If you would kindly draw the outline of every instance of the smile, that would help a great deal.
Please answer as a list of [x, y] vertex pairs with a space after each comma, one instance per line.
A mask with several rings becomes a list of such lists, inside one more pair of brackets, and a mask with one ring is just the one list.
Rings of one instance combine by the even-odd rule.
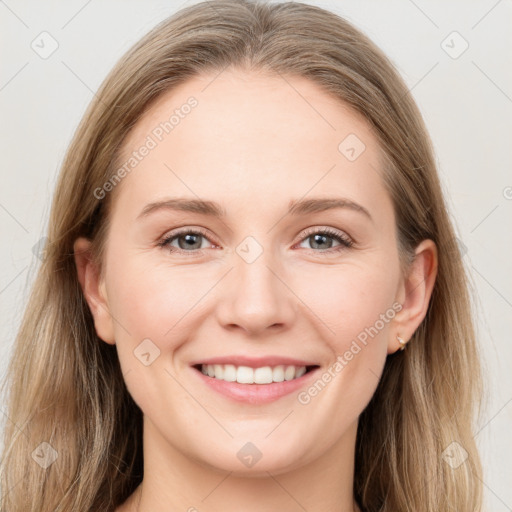
[[203, 374], [216, 379], [228, 382], [236, 382], [242, 384], [268, 384], [293, 380], [301, 377], [312, 367], [288, 365], [265, 366], [254, 368], [247, 366], [237, 366], [230, 364], [201, 364], [200, 369]]
[[238, 366], [231, 364], [196, 364], [191, 366], [195, 375], [199, 377], [200, 381], [217, 394], [234, 401], [254, 405], [261, 405], [272, 402], [297, 392], [309, 382], [317, 376], [320, 366], [316, 365], [308, 366], [283, 365], [250, 367], [242, 365]]

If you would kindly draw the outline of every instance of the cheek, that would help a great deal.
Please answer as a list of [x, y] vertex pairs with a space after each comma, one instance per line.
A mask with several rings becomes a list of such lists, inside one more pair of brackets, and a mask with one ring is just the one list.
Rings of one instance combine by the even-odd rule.
[[321, 322], [328, 326], [327, 335], [337, 353], [347, 350], [352, 340], [359, 338], [364, 343], [365, 335], [370, 329], [374, 338], [377, 334], [372, 327], [376, 326], [377, 332], [385, 332], [394, 314], [392, 306], [396, 289], [396, 272], [371, 262], [362, 263], [348, 263], [342, 266], [319, 267], [318, 272], [312, 272], [307, 280], [302, 277], [294, 279], [296, 288], [301, 290], [298, 294], [304, 301], [308, 308], [318, 316]]
[[182, 392], [181, 387], [166, 371], [172, 370], [173, 366], [172, 361], [179, 347], [187, 341], [193, 315], [200, 307], [199, 300], [211, 286], [204, 273], [197, 273], [187, 266], [175, 267], [154, 265], [142, 257], [126, 258], [111, 266], [108, 273], [107, 288], [110, 310], [113, 315], [116, 346], [120, 363], [127, 387], [132, 397], [142, 410], [158, 417], [161, 404], [157, 398], [162, 396], [162, 385], [179, 408], [191, 407], [190, 397]]
[[129, 345], [132, 351], [142, 340], [149, 339], [157, 345], [162, 352], [173, 351], [178, 343], [184, 343], [177, 334], [183, 331], [183, 327], [188, 324], [193, 313], [201, 309], [201, 298], [211, 289], [215, 279], [211, 271], [201, 270], [200, 266], [182, 265], [171, 266], [159, 261], [155, 262], [141, 254], [130, 259], [126, 258], [110, 267], [107, 281], [110, 308], [115, 321], [116, 340], [120, 350]]
[[[208, 297], [208, 293], [222, 275], [223, 269], [214, 270], [212, 266], [183, 264], [171, 266], [161, 261], [154, 263], [143, 255], [121, 259], [113, 256], [112, 261], [116, 261], [108, 270], [109, 279], [107, 283], [110, 309], [115, 319], [116, 336], [121, 340], [126, 338], [128, 332], [132, 343], [137, 344], [148, 337], [163, 350], [173, 350], [180, 341], [176, 335], [189, 325], [194, 313], [199, 316], [207, 310], [213, 312], [215, 306]], [[393, 272], [372, 261], [360, 262], [348, 262], [343, 265], [308, 265], [308, 268], [293, 268], [282, 276], [297, 297], [284, 292], [283, 300], [299, 301], [310, 322], [324, 328], [326, 339], [332, 340], [336, 352], [344, 351], [354, 337], [364, 339], [364, 332], [376, 324], [379, 331], [386, 329], [379, 320], [392, 306], [395, 276]], [[222, 284], [212, 296], [222, 293]]]
[[306, 412], [310, 407], [323, 416], [325, 443], [334, 438], [362, 413], [376, 390], [386, 359], [390, 325], [396, 313], [393, 307], [394, 293], [396, 286], [394, 273], [376, 265], [354, 265], [344, 267], [323, 269], [321, 279], [309, 279], [307, 287], [302, 283], [301, 297], [308, 297], [308, 305], [329, 329], [322, 329], [326, 334], [323, 342], [328, 344], [331, 355], [330, 362], [310, 388], [303, 389], [297, 399]]

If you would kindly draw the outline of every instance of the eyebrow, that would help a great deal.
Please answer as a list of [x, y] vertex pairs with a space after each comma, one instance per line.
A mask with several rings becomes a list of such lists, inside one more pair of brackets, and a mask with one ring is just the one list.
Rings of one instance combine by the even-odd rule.
[[[217, 218], [225, 218], [227, 214], [220, 204], [212, 201], [198, 199], [176, 198], [171, 198], [151, 203], [145, 206], [136, 219], [145, 217], [154, 212], [162, 210], [185, 211], [210, 216]], [[366, 208], [359, 204], [347, 198], [314, 198], [302, 200], [290, 200], [287, 213], [296, 216], [305, 215], [340, 208], [349, 209], [361, 213], [366, 216], [369, 220], [373, 221], [372, 216]]]

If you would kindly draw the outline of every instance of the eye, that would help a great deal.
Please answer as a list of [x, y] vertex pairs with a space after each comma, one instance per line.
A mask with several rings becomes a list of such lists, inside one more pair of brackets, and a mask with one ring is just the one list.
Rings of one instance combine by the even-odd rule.
[[[208, 236], [205, 231], [198, 229], [191, 229], [187, 228], [170, 234], [162, 239], [158, 244], [159, 247], [164, 247], [170, 249], [171, 252], [182, 253], [201, 253], [202, 249], [212, 245], [213, 244], [208, 244], [204, 247], [202, 245], [203, 240], [208, 240]], [[177, 246], [173, 243], [176, 242]]]
[[[316, 228], [307, 231], [302, 235], [303, 239], [302, 243], [309, 241], [313, 249], [319, 248], [323, 250], [317, 250], [313, 252], [328, 253], [337, 252], [352, 247], [354, 243], [350, 238], [340, 232], [327, 228], [321, 229]], [[328, 240], [333, 239], [339, 243], [339, 246], [333, 248], [333, 242]]]

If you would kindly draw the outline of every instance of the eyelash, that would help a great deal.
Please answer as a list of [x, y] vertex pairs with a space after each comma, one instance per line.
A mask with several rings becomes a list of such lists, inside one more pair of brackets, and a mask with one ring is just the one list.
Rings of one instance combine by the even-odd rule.
[[[324, 235], [334, 239], [341, 244], [337, 247], [325, 250], [308, 249], [317, 254], [328, 256], [353, 247], [354, 243], [351, 239], [330, 228], [319, 229], [315, 227], [304, 232], [299, 242], [301, 243], [314, 234]], [[190, 253], [194, 255], [202, 254], [204, 249], [199, 249], [187, 251], [175, 247], [171, 247], [170, 243], [174, 240], [185, 234], [200, 235], [209, 241], [209, 236], [207, 232], [203, 230], [195, 228], [194, 229], [186, 228], [169, 235], [163, 238], [157, 245], [160, 247], [169, 249], [171, 253], [185, 254]]]

